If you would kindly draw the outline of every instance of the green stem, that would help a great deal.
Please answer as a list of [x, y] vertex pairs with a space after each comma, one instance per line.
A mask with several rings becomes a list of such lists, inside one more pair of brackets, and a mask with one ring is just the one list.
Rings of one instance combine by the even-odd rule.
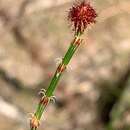
[[[75, 37], [75, 41], [74, 39], [73, 41], [70, 45], [70, 46], [63, 59], [62, 58], [62, 63], [59, 65], [66, 67], [69, 63], [72, 57], [77, 49], [79, 45], [77, 44], [76, 43], [78, 39], [79, 41], [81, 34], [77, 34]], [[58, 72], [58, 67], [53, 77], [47, 90], [45, 94], [47, 97], [51, 97], [53, 94], [53, 93], [55, 90], [62, 74], [62, 72]], [[35, 117], [36, 116], [38, 120], [40, 120], [42, 115], [44, 111], [46, 106], [43, 106], [43, 104], [39, 103], [37, 109], [35, 113]], [[34, 130], [37, 128], [33, 128], [30, 130]]]

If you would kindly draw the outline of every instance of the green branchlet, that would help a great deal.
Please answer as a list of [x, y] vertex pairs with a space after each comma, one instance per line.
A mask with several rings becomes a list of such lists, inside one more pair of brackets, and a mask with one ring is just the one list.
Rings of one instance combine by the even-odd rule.
[[80, 39], [81, 35], [82, 34], [76, 34], [73, 41], [71, 43], [65, 55], [62, 59], [62, 61], [57, 68], [55, 73], [51, 81], [49, 86], [45, 92], [45, 89], [43, 93], [42, 91], [43, 96], [41, 98], [39, 103], [37, 107], [37, 109], [32, 118], [30, 122], [30, 124], [31, 130], [36, 130], [38, 127], [40, 123], [40, 120], [44, 111], [46, 107], [52, 99], [53, 101], [54, 99], [54, 98], [53, 94], [61, 77], [64, 71], [66, 70], [67, 66], [69, 63], [75, 52], [81, 43], [82, 41], [82, 39]]

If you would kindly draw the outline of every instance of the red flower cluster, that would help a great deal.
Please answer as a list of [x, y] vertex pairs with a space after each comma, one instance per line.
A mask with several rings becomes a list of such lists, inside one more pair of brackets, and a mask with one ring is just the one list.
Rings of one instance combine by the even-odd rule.
[[95, 18], [97, 17], [97, 13], [96, 12], [90, 4], [84, 0], [85, 1], [79, 2], [77, 3], [72, 6], [72, 9], [71, 7], [68, 15], [68, 19], [72, 24], [73, 28], [76, 34], [77, 33], [83, 33], [85, 29], [86, 29], [89, 24], [94, 23], [96, 22]]

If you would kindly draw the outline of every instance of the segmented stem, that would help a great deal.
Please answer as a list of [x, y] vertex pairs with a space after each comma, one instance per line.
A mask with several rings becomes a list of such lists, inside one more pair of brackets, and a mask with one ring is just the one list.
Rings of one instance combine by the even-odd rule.
[[57, 68], [55, 73], [46, 92], [45, 91], [45, 96], [43, 96], [38, 105], [37, 108], [36, 113], [35, 111], [34, 115], [31, 120], [30, 123], [31, 130], [36, 130], [38, 128], [40, 120], [45, 109], [48, 104], [53, 97], [51, 96], [53, 96], [53, 92], [54, 92], [60, 79], [62, 74], [65, 70], [71, 59], [78, 47], [81, 44], [82, 40], [83, 39], [80, 39], [81, 34], [76, 34], [73, 41], [71, 43], [63, 59], [62, 60], [62, 61]]

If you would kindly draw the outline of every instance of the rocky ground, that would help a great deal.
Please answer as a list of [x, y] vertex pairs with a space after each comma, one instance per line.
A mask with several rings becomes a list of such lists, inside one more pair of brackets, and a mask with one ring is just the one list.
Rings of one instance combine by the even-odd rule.
[[[44, 115], [43, 120], [40, 126], [40, 129], [51, 130], [96, 130], [94, 129], [103, 130], [130, 130], [130, 82], [130, 22], [130, 0], [91, 0], [98, 13], [97, 23], [89, 29], [84, 36], [84, 42], [81, 46], [72, 60], [59, 85], [55, 94], [57, 99], [55, 104], [50, 104]], [[67, 12], [73, 2], [70, 0], [31, 0], [18, 0], [20, 1], [12, 0], [1, 0], [0, 3], [0, 123], [0, 130], [28, 130], [29, 128], [28, 121], [29, 113], [34, 111], [39, 98], [38, 91], [42, 88], [47, 88], [48, 85], [56, 67], [56, 62], [58, 58], [62, 58], [69, 45], [69, 44], [72, 39], [73, 33], [67, 20]]]

